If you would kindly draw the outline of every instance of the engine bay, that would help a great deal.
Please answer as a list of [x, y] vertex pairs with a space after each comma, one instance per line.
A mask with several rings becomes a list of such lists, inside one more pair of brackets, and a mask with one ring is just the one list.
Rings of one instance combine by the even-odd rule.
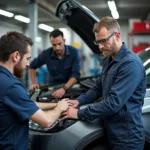
[[[86, 77], [81, 79], [80, 82], [73, 87], [67, 90], [64, 96], [60, 99], [55, 99], [52, 97], [52, 93], [59, 88], [63, 86], [62, 85], [50, 86], [44, 86], [39, 89], [37, 89], [33, 91], [29, 91], [28, 93], [32, 100], [36, 102], [41, 102], [46, 103], [44, 102], [56, 103], [62, 99], [64, 98], [75, 99], [82, 93], [86, 92], [87, 90], [93, 86], [98, 76], [93, 76], [91, 77]], [[29, 122], [29, 129], [32, 131], [48, 133], [53, 133], [61, 131], [72, 125], [78, 121], [79, 120], [67, 119], [65, 120], [57, 120], [52, 126], [48, 128], [44, 128], [35, 123], [31, 120]]]

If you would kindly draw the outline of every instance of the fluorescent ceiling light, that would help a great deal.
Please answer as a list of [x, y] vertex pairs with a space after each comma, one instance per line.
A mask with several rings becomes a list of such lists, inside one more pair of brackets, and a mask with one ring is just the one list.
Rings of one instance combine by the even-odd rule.
[[14, 14], [10, 12], [0, 9], [0, 15], [7, 16], [5, 17], [10, 17], [10, 18], [14, 16]]
[[117, 10], [116, 5], [114, 1], [109, 1], [107, 2], [110, 10], [112, 11], [116, 11]]
[[119, 18], [119, 14], [118, 11], [111, 11], [111, 13], [114, 19], [118, 19]]
[[14, 19], [15, 17], [15, 19], [25, 23], [29, 23], [30, 21], [30, 19], [26, 17], [19, 15], [15, 15]]
[[54, 30], [54, 28], [45, 24], [39, 24], [38, 26], [39, 28], [44, 30], [50, 32]]
[[119, 17], [119, 13], [118, 13], [116, 5], [114, 1], [108, 1], [107, 3], [112, 15], [114, 19], [118, 19]]

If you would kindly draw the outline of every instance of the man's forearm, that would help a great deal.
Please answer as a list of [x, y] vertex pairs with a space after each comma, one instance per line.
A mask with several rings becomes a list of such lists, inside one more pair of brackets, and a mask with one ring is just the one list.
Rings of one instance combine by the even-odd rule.
[[68, 89], [72, 87], [76, 82], [77, 84], [77, 79], [73, 77], [71, 77], [67, 82], [65, 85], [67, 88]]
[[58, 105], [55, 103], [47, 103], [35, 102], [38, 107], [43, 110], [48, 110], [53, 109]]
[[[60, 117], [62, 112], [66, 111], [68, 109], [68, 105], [66, 101], [65, 100], [61, 100], [63, 101], [58, 102], [56, 107], [54, 109], [46, 111], [41, 111], [43, 110], [39, 109], [29, 118], [33, 121], [43, 127], [47, 128], [51, 126], [55, 121], [56, 123], [56, 120]], [[50, 104], [46, 103], [44, 104], [48, 105]]]
[[36, 123], [43, 127], [47, 128], [51, 126], [53, 123], [57, 121], [57, 120], [60, 116], [62, 112], [58, 107], [56, 107], [52, 110], [50, 110], [45, 112], [40, 109], [29, 118], [34, 121]]
[[36, 84], [37, 83], [36, 80], [36, 73], [35, 69], [29, 69], [30, 79], [31, 77], [32, 84]]

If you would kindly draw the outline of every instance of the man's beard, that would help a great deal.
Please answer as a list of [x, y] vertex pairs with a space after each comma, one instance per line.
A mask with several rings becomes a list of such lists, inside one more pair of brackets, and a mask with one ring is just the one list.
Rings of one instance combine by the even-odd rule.
[[18, 78], [22, 78], [24, 74], [24, 70], [21, 66], [19, 62], [14, 68], [14, 75]]
[[103, 56], [106, 57], [113, 56], [116, 52], [117, 49], [115, 41], [113, 39], [113, 42], [111, 46], [108, 50], [104, 51], [102, 51]]
[[102, 51], [103, 56], [106, 57], [108, 57], [112, 54], [110, 52], [106, 51]]
[[59, 49], [60, 50], [55, 50], [56, 55], [61, 55], [63, 52], [63, 50]]

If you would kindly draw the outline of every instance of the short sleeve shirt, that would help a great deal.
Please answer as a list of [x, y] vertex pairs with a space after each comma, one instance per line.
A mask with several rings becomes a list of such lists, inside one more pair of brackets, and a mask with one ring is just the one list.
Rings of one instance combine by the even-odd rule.
[[0, 149], [8, 150], [12, 149], [13, 150], [27, 150], [28, 144], [28, 122], [30, 117], [39, 109], [36, 105], [29, 97], [24, 87], [21, 82], [16, 79], [15, 78], [7, 69], [1, 66], [0, 67]]

